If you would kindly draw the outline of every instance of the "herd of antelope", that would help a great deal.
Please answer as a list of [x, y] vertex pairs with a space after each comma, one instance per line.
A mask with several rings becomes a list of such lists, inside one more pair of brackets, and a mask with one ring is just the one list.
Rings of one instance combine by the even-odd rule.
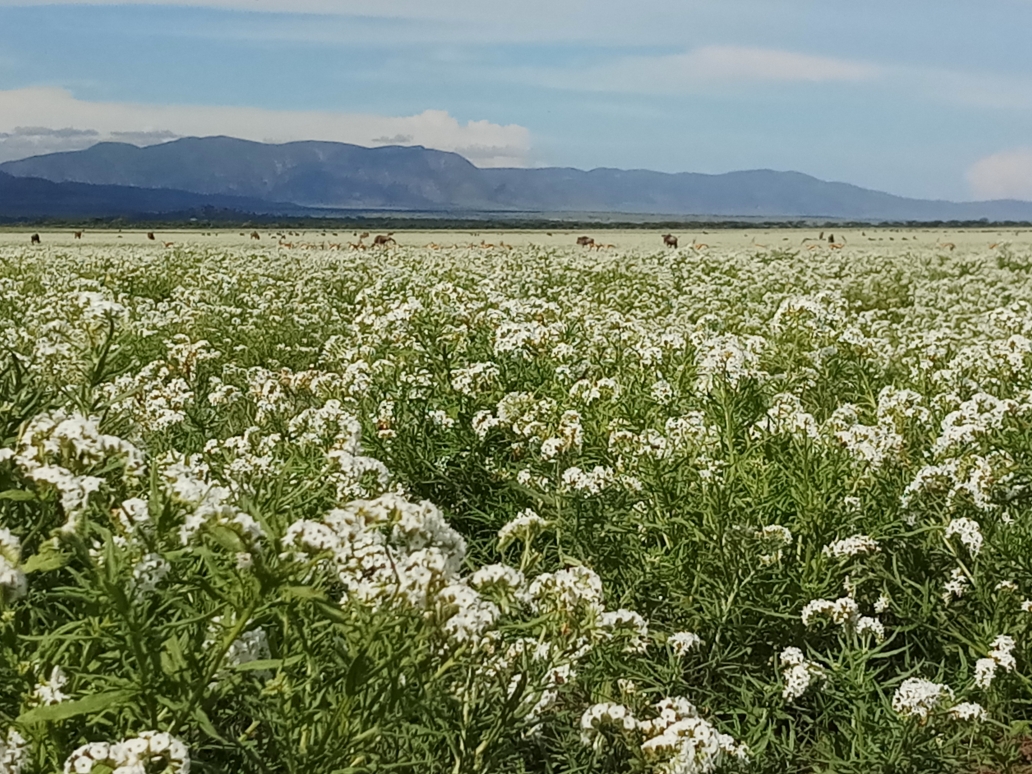
[[[384, 249], [391, 246], [399, 246], [392, 232], [374, 235], [370, 243], [365, 242], [371, 236], [369, 232], [353, 233], [358, 239], [354, 242], [324, 242], [288, 241], [287, 237], [303, 237], [299, 232], [288, 231], [267, 234], [270, 239], [277, 239], [277, 246], [288, 249], [363, 250], [374, 248]], [[799, 248], [814, 251], [823, 249], [840, 250], [848, 245], [844, 235], [837, 239], [832, 232], [827, 235], [822, 231], [819, 236], [802, 238]], [[495, 244], [482, 239], [479, 243], [449, 245], [432, 242], [425, 245], [425, 249], [438, 250], [459, 247], [470, 249], [494, 249], [509, 250], [514, 247], [500, 240]], [[590, 236], [583, 235], [576, 238], [576, 245], [592, 250], [616, 249], [614, 244], [601, 242]], [[664, 247], [678, 249], [679, 237], [668, 233], [661, 236]], [[152, 230], [145, 233], [147, 241], [160, 241], [165, 248], [174, 247], [175, 242], [159, 240]], [[947, 241], [937, 241], [935, 247], [951, 252], [956, 249], [956, 243]], [[687, 246], [696, 252], [708, 249], [709, 245], [693, 239]], [[31, 245], [42, 245], [41, 234], [35, 233], [30, 236]], [[1010, 243], [998, 241], [989, 244], [987, 249], [994, 250]], [[260, 241], [263, 236], [256, 230], [249, 233], [250, 240]], [[753, 238], [751, 247], [769, 250], [769, 246], [758, 242]], [[84, 230], [72, 231], [74, 240], [83, 240]], [[875, 240], [861, 231], [861, 235], [871, 241]], [[901, 236], [900, 241], [907, 241], [909, 237]], [[216, 232], [204, 236], [219, 236]], [[240, 237], [248, 236], [242, 231]], [[333, 232], [332, 236], [336, 237], [338, 232]], [[894, 237], [888, 237], [890, 241], [894, 241]]]

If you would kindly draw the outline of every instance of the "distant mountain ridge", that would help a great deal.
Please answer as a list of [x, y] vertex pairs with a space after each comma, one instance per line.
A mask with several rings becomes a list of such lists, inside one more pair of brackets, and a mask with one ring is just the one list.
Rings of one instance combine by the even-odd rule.
[[0, 219], [64, 218], [106, 218], [156, 215], [207, 210], [216, 210], [269, 215], [276, 214], [308, 215], [304, 208], [282, 203], [272, 203], [245, 197], [199, 194], [188, 191], [68, 182], [59, 183], [33, 177], [16, 177], [0, 171]]
[[[584, 212], [729, 217], [818, 217], [863, 220], [1032, 220], [1032, 202], [1005, 200], [961, 203], [904, 198], [844, 183], [823, 181], [801, 173], [755, 170], [713, 175], [599, 168], [588, 171], [566, 168], [478, 168], [458, 154], [415, 146], [365, 147], [341, 143], [312, 141], [269, 144], [224, 137], [187, 138], [143, 148], [121, 143], [101, 143], [85, 150], [44, 155], [0, 164], [0, 172], [19, 178], [37, 178], [55, 183], [129, 187], [141, 191], [174, 191], [212, 197], [231, 197], [240, 211], [287, 214], [290, 210], [386, 210], [452, 213], [471, 212], [522, 212], [545, 213]], [[155, 206], [161, 203], [157, 193], [137, 194]], [[8, 214], [0, 197], [0, 217]]]

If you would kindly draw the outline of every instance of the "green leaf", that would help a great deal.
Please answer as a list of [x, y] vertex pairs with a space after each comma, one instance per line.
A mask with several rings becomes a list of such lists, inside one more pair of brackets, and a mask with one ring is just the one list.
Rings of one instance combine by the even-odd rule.
[[318, 614], [330, 621], [340, 624], [348, 624], [352, 623], [352, 618], [348, 615], [338, 606], [328, 602], [319, 601], [315, 601], [313, 607]]
[[276, 670], [286, 666], [290, 666], [297, 663], [302, 660], [303, 655], [299, 654], [285, 659], [262, 659], [236, 665], [230, 668], [234, 671], [245, 671]]
[[37, 553], [24, 562], [22, 569], [26, 574], [37, 572], [47, 572], [63, 568], [71, 558], [49, 542], [43, 544]]
[[63, 720], [81, 715], [97, 713], [126, 702], [134, 695], [134, 691], [124, 690], [117, 690], [91, 695], [79, 700], [62, 702], [58, 704], [39, 707], [32, 709], [18, 717], [16, 722], [20, 724], [28, 724], [44, 722], [51, 722]]
[[31, 501], [37, 499], [36, 494], [30, 490], [11, 489], [0, 492], [0, 500], [6, 500], [18, 502], [22, 502]]
[[211, 535], [219, 545], [228, 550], [235, 553], [246, 552], [247, 549], [238, 534], [231, 529], [220, 525], [213, 525], [208, 529]]
[[163, 643], [163, 647], [160, 659], [163, 669], [169, 676], [174, 676], [187, 670], [187, 664], [179, 642], [177, 636], [171, 636]]
[[326, 601], [325, 594], [319, 589], [309, 586], [287, 586], [281, 590], [281, 595], [286, 598], [317, 600]]
[[369, 660], [364, 652], [359, 654], [351, 666], [346, 677], [345, 684], [345, 690], [348, 696], [356, 695], [357, 689], [368, 679], [367, 670]]

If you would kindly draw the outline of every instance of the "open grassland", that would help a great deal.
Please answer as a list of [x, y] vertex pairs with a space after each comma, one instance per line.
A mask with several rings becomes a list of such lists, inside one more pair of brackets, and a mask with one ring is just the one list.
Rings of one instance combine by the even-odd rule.
[[317, 774], [397, 771], [430, 772], [1003, 772], [1023, 766], [1032, 702], [1032, 254], [1027, 233], [849, 231], [843, 248], [809, 247], [799, 232], [709, 233], [707, 248], [662, 249], [655, 232], [604, 232], [611, 249], [589, 251], [568, 245], [576, 234], [394, 234], [402, 246], [375, 250], [322, 249], [322, 232], [252, 240], [246, 235], [43, 234], [39, 247], [17, 232], [0, 235], [0, 772], [200, 772]]
[[[1032, 229], [1022, 228], [1008, 230], [986, 229], [899, 228], [841, 229], [830, 227], [809, 229], [694, 229], [687, 227], [673, 230], [681, 248], [698, 245], [698, 250], [769, 251], [803, 251], [811, 254], [820, 249], [816, 243], [830, 238], [842, 248], [878, 250], [879, 254], [898, 254], [916, 250], [977, 251], [1007, 247], [1017, 250], [1032, 249]], [[193, 229], [163, 230], [118, 229], [82, 230], [78, 240], [73, 229], [39, 232], [43, 246], [60, 247], [118, 247], [171, 244], [174, 248], [277, 246], [295, 250], [327, 249], [354, 252], [353, 244], [369, 248], [375, 236], [386, 231], [372, 231], [362, 240], [363, 231], [332, 229], [302, 230], [247, 227], [235, 230], [213, 230]], [[654, 250], [663, 245], [661, 234], [671, 230], [651, 228], [625, 229], [586, 228], [574, 230], [559, 226], [552, 230], [406, 230], [391, 232], [400, 247], [434, 249], [461, 247], [487, 249], [512, 247], [565, 248], [575, 246], [578, 236], [591, 236], [605, 251]], [[28, 245], [33, 230], [0, 228], [0, 246]]]

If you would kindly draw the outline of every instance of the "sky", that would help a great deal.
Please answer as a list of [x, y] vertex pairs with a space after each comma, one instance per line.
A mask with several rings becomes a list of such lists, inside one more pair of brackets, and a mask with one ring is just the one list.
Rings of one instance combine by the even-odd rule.
[[0, 161], [110, 141], [152, 144], [183, 136], [228, 135], [273, 142], [321, 138], [367, 145], [414, 144], [459, 152], [480, 166], [612, 167], [713, 173], [758, 168], [796, 171], [907, 196], [959, 200], [1032, 197], [1032, 0], [542, 0], [187, 0], [47, 3], [30, 0], [0, 0]]

